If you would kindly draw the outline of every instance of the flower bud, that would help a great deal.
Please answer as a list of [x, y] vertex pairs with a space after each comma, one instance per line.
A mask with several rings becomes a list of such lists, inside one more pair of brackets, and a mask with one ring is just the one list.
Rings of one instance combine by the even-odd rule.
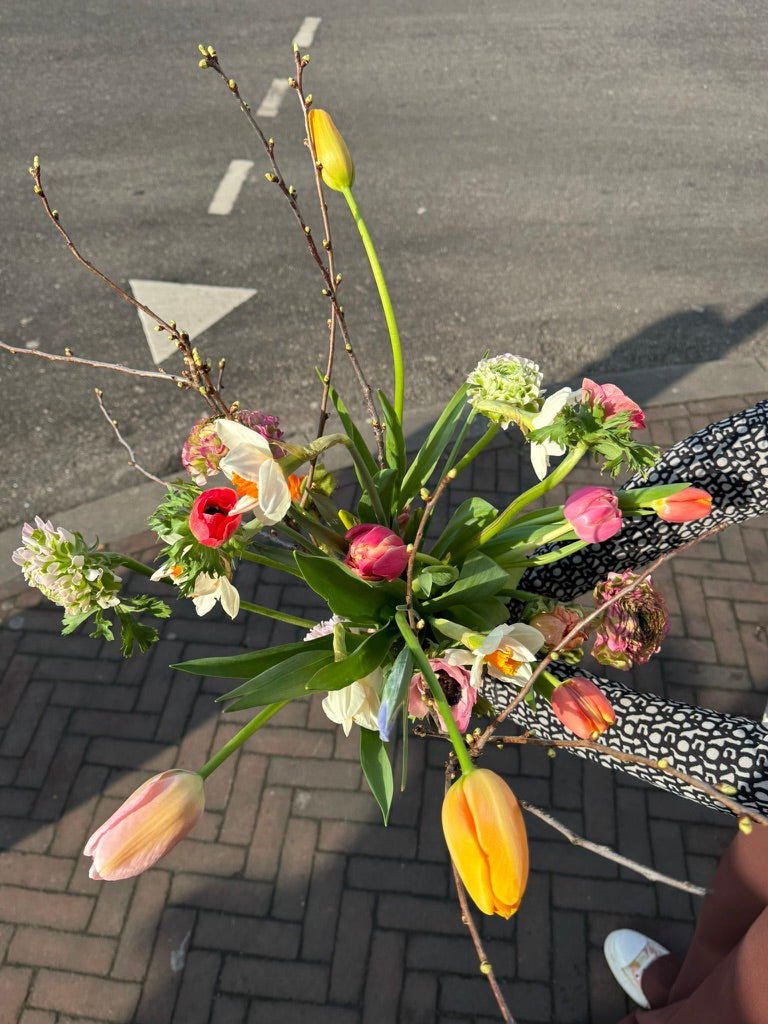
[[[559, 647], [564, 637], [582, 622], [583, 616], [575, 609], [558, 603], [552, 610], [537, 613], [530, 619], [529, 624], [540, 631], [543, 635], [546, 646], [549, 650]], [[574, 635], [563, 650], [573, 650], [582, 646], [589, 637], [589, 626], [587, 625]]]
[[619, 508], [618, 497], [610, 488], [591, 486], [579, 489], [567, 499], [563, 507], [564, 516], [571, 524], [578, 537], [588, 543], [599, 543], [612, 537], [622, 528], [622, 514]]
[[401, 575], [407, 564], [409, 556], [405, 543], [396, 533], [384, 526], [368, 524], [359, 524], [348, 531], [344, 537], [349, 543], [349, 549], [344, 562], [351, 570], [366, 581], [395, 580]]
[[203, 778], [197, 773], [180, 769], [172, 769], [155, 776], [140, 786], [90, 838], [85, 846], [84, 855], [94, 858], [89, 873], [93, 880], [119, 880], [137, 875], [153, 865], [170, 851], [196, 824], [204, 808]]
[[446, 794], [442, 808], [442, 825], [449, 852], [463, 883], [472, 899], [483, 913], [509, 917], [518, 910], [526, 885], [528, 874], [528, 844], [521, 810], [513, 793], [501, 777], [488, 769], [476, 768], [456, 781]]
[[238, 493], [230, 488], [215, 488], [204, 492], [194, 501], [189, 519], [189, 525], [192, 533], [201, 545], [212, 547], [218, 547], [225, 543], [237, 530], [243, 517], [239, 514], [231, 515], [229, 513], [238, 501]]
[[631, 429], [637, 430], [645, 428], [644, 414], [639, 406], [633, 401], [617, 386], [610, 384], [600, 385], [588, 378], [584, 378], [582, 384], [583, 401], [593, 410], [597, 406], [603, 409], [605, 422], [609, 420], [619, 412], [625, 412], [629, 414], [628, 422]]
[[552, 711], [566, 728], [582, 739], [589, 739], [596, 734], [601, 734], [615, 722], [615, 714], [611, 704], [598, 687], [588, 679], [576, 677], [561, 684], [555, 689], [551, 699]]
[[343, 138], [336, 127], [330, 115], [323, 109], [312, 109], [308, 114], [310, 140], [316, 161], [320, 165], [323, 182], [330, 188], [339, 191], [352, 187], [355, 175], [354, 164]]
[[711, 513], [712, 496], [705, 490], [692, 487], [688, 487], [676, 493], [649, 503], [651, 508], [666, 522], [679, 523], [702, 519]]

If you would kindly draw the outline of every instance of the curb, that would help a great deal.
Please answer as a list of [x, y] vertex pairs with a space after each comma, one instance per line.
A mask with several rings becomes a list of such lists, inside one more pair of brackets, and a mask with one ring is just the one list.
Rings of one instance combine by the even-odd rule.
[[[743, 394], [768, 393], [768, 360], [749, 359], [722, 360], [692, 364], [671, 365], [610, 374], [610, 382], [616, 384], [643, 407], [655, 407], [733, 397], [736, 409]], [[154, 535], [147, 533], [146, 518], [157, 505], [160, 494], [158, 484], [148, 483], [134, 486], [85, 504], [57, 512], [50, 517], [54, 524], [76, 529], [92, 542], [97, 538], [107, 546], [118, 546], [127, 553], [151, 547]], [[0, 614], [11, 599], [30, 592], [11, 556], [20, 543], [21, 524], [0, 532]], [[419, 446], [443, 406], [426, 406], [411, 413], [406, 420], [406, 433], [410, 448]], [[350, 464], [343, 451], [334, 448], [324, 461], [331, 471], [343, 469]], [[549, 393], [566, 384], [576, 388], [581, 381], [567, 381], [549, 386]]]

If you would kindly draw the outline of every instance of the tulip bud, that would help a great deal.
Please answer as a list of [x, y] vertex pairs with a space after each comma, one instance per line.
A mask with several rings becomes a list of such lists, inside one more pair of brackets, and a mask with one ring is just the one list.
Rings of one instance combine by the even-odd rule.
[[228, 515], [239, 499], [237, 492], [229, 488], [215, 488], [203, 492], [194, 502], [189, 519], [189, 525], [192, 533], [201, 545], [212, 547], [218, 547], [225, 543], [237, 530], [243, 517], [239, 514]]
[[197, 773], [180, 769], [172, 769], [155, 776], [140, 786], [90, 838], [85, 846], [84, 855], [94, 858], [89, 874], [93, 880], [119, 880], [137, 875], [150, 867], [169, 852], [196, 824], [204, 808], [203, 778]]
[[513, 792], [498, 775], [488, 769], [475, 769], [460, 778], [449, 790], [444, 799], [442, 810], [442, 825], [449, 852], [463, 883], [472, 899], [483, 913], [509, 917], [517, 911], [527, 882], [528, 872], [528, 844], [521, 811]]
[[619, 508], [617, 496], [610, 488], [591, 486], [579, 489], [567, 499], [563, 507], [564, 516], [571, 524], [578, 537], [588, 543], [599, 543], [612, 537], [622, 528], [622, 514]]
[[636, 430], [645, 429], [644, 415], [640, 407], [619, 388], [611, 384], [600, 385], [588, 378], [584, 378], [582, 384], [583, 401], [594, 411], [595, 407], [599, 407], [603, 410], [605, 423], [619, 412], [628, 412], [628, 422], [631, 429]]
[[310, 141], [316, 161], [321, 167], [322, 179], [329, 188], [339, 191], [352, 187], [355, 175], [354, 164], [344, 140], [328, 113], [321, 109], [312, 109], [308, 114]]
[[615, 714], [611, 704], [598, 687], [588, 679], [577, 677], [564, 682], [557, 687], [552, 695], [551, 702], [553, 712], [566, 728], [582, 739], [592, 738], [596, 734], [601, 734], [615, 722]]
[[359, 524], [348, 531], [344, 537], [349, 543], [349, 550], [344, 561], [349, 568], [365, 581], [395, 580], [401, 575], [408, 562], [409, 554], [403, 539], [387, 527], [369, 524]]
[[666, 522], [679, 523], [696, 520], [707, 516], [711, 513], [712, 496], [705, 490], [692, 487], [688, 487], [676, 493], [649, 503], [651, 508]]

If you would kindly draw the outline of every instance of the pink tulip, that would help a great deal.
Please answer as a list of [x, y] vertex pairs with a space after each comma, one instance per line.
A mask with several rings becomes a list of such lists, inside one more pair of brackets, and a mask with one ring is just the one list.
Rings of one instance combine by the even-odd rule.
[[405, 543], [396, 533], [384, 526], [368, 524], [359, 524], [348, 531], [345, 538], [349, 543], [349, 550], [344, 561], [349, 568], [365, 581], [395, 580], [401, 575], [407, 564], [409, 556]]
[[692, 487], [688, 487], [665, 498], [659, 499], [650, 503], [650, 507], [666, 522], [679, 523], [691, 521], [706, 517], [711, 513], [712, 496], [705, 490]]
[[575, 677], [561, 684], [555, 689], [551, 699], [552, 710], [556, 716], [568, 730], [584, 740], [603, 733], [611, 725], [615, 722], [615, 713], [609, 701], [595, 684], [585, 678]]
[[155, 776], [140, 786], [90, 838], [85, 846], [84, 855], [94, 858], [89, 874], [93, 880], [118, 880], [134, 876], [149, 868], [170, 851], [196, 824], [204, 808], [203, 778], [197, 773], [180, 769], [172, 769]]
[[578, 537], [588, 543], [599, 543], [612, 537], [622, 528], [622, 514], [619, 508], [617, 495], [609, 488], [590, 486], [579, 489], [566, 500], [563, 509], [565, 517], [571, 524]]
[[229, 488], [215, 488], [204, 492], [195, 500], [190, 514], [189, 525], [192, 533], [201, 545], [212, 547], [218, 547], [228, 540], [237, 530], [242, 518], [240, 514], [228, 515], [239, 499], [237, 492]]
[[617, 413], [625, 411], [629, 413], [629, 424], [631, 428], [637, 430], [645, 428], [645, 420], [641, 408], [617, 387], [611, 384], [600, 385], [588, 378], [584, 378], [582, 384], [583, 399], [593, 410], [597, 405], [604, 410], [606, 422]]

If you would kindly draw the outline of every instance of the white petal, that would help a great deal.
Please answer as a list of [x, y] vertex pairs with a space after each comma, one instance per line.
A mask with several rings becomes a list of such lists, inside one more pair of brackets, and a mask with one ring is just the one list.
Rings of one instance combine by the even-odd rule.
[[240, 603], [240, 598], [239, 593], [226, 577], [220, 577], [220, 598], [222, 606], [226, 614], [232, 619], [236, 617], [239, 611]]
[[533, 469], [537, 477], [540, 481], [544, 479], [547, 473], [549, 462], [547, 450], [545, 445], [531, 441], [530, 448], [530, 456]]
[[291, 494], [281, 469], [273, 459], [262, 464], [258, 477], [259, 499], [259, 507], [256, 513], [258, 518], [268, 524], [279, 522], [285, 517], [291, 504]]
[[241, 448], [252, 448], [260, 453], [266, 458], [273, 458], [268, 441], [261, 434], [238, 422], [222, 418], [215, 421], [214, 427], [220, 439], [232, 452]]

